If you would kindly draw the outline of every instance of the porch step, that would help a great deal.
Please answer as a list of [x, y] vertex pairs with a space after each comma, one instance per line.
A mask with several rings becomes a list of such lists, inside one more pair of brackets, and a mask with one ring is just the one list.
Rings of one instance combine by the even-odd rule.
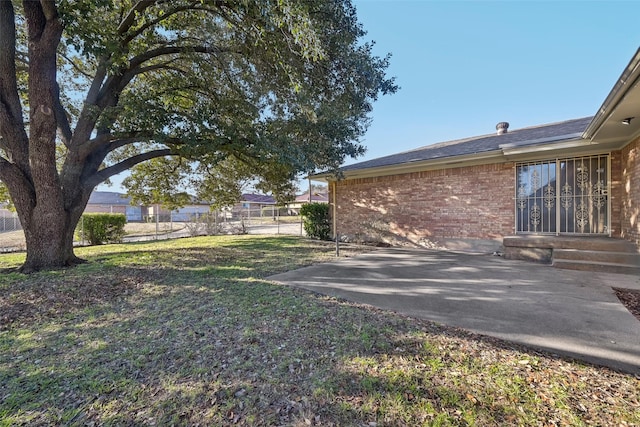
[[625, 252], [617, 252], [594, 250], [564, 249], [554, 249], [553, 254], [553, 259], [554, 263], [561, 261], [579, 261], [597, 263], [601, 263], [620, 264], [640, 267], [640, 254]]
[[633, 243], [620, 239], [601, 237], [574, 237], [552, 236], [509, 236], [504, 238], [503, 243], [505, 251], [505, 258], [520, 259], [551, 263], [554, 267], [567, 269], [604, 272], [623, 274], [640, 275], [640, 254], [637, 247]]
[[591, 261], [577, 260], [562, 260], [564, 259], [554, 260], [552, 265], [557, 268], [575, 270], [599, 272], [633, 275], [640, 275], [640, 267], [636, 264], [626, 264], [602, 262], [595, 263]]
[[561, 249], [570, 249], [589, 250], [637, 253], [638, 250], [634, 244], [626, 240], [604, 237], [582, 237], [542, 236], [528, 235], [526, 236], [507, 236], [503, 238], [503, 245], [506, 247], [521, 247], [538, 248]]

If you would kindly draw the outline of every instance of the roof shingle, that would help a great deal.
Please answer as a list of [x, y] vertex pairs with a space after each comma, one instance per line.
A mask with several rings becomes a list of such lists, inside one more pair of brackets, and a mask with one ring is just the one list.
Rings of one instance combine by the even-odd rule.
[[457, 140], [443, 142], [421, 147], [416, 149], [342, 167], [341, 171], [348, 171], [395, 165], [419, 161], [423, 161], [467, 155], [498, 150], [506, 146], [521, 146], [539, 144], [547, 142], [577, 139], [587, 127], [591, 121], [592, 117], [583, 118], [519, 129], [508, 132], [500, 135], [496, 134], [478, 136]]

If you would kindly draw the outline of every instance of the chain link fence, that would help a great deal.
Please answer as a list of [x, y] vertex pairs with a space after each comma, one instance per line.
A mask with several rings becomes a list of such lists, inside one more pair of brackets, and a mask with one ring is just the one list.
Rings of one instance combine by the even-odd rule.
[[189, 221], [184, 223], [186, 233], [192, 236], [201, 235], [232, 234], [263, 234], [304, 235], [302, 224], [302, 217], [291, 213], [287, 208], [266, 207], [259, 209], [245, 209], [230, 211], [220, 211], [202, 214], [196, 214], [191, 216]]
[[0, 233], [5, 232], [9, 232], [18, 230], [22, 230], [22, 227], [16, 213], [5, 209], [0, 209]]
[[[280, 235], [291, 235], [304, 236], [302, 217], [286, 208], [268, 207], [263, 208], [239, 209], [231, 211], [224, 211], [191, 214], [187, 217], [175, 217], [170, 214], [153, 215], [145, 216], [143, 221], [129, 222], [125, 225], [125, 242], [155, 240], [210, 235], [251, 234]], [[14, 212], [0, 210], [0, 252], [22, 251], [26, 249], [23, 230], [17, 216]], [[87, 242], [77, 241], [77, 245], [83, 245]]]
[[16, 213], [5, 209], [0, 209], [0, 252], [20, 251], [25, 249], [24, 234], [22, 230], [22, 226]]

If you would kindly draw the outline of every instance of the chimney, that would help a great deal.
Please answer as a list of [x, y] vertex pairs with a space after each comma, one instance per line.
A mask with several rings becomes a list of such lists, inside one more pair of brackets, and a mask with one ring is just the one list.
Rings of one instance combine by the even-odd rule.
[[509, 123], [507, 122], [499, 122], [496, 126], [497, 134], [500, 135], [504, 134], [508, 132]]

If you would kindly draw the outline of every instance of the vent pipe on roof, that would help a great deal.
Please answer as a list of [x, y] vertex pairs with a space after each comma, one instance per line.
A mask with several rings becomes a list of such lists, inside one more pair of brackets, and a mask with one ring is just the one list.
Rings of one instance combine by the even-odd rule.
[[499, 122], [496, 126], [497, 134], [500, 135], [504, 134], [508, 132], [509, 123], [507, 122]]

